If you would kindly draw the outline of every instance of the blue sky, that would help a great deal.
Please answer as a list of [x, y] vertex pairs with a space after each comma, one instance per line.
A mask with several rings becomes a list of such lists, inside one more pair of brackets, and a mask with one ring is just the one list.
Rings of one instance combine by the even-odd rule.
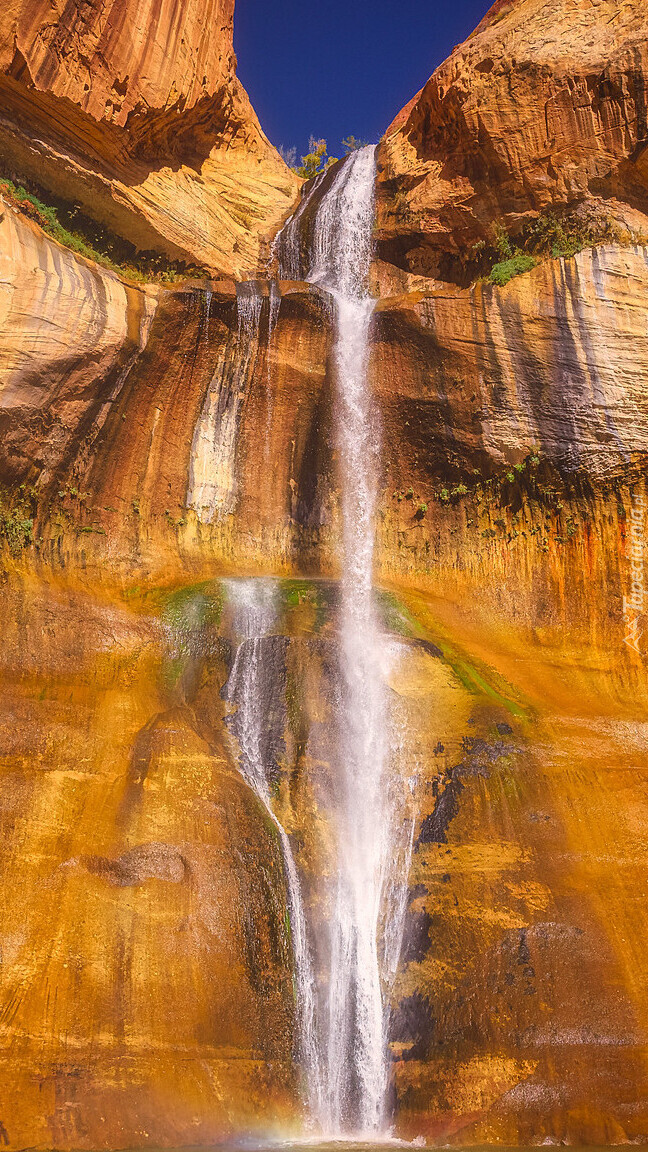
[[307, 148], [309, 135], [328, 139], [330, 154], [339, 155], [341, 139], [350, 134], [375, 143], [398, 111], [420, 89], [440, 62], [475, 28], [490, 5], [490, 0], [309, 0], [237, 0], [235, 11], [235, 47], [238, 58], [238, 74], [248, 92], [266, 134], [275, 145], [295, 146], [300, 156]]

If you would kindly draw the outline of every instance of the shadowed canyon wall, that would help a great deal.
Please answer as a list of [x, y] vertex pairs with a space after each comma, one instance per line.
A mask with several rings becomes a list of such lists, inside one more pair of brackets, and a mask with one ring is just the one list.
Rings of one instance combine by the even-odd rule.
[[[65, 11], [53, 25], [34, 4], [22, 4], [2, 31], [8, 102], [1, 132], [16, 166], [31, 140], [20, 119], [36, 108], [39, 133], [55, 106], [70, 112], [64, 147], [44, 133], [35, 162], [40, 180], [62, 191], [92, 186], [99, 169], [106, 204], [123, 203], [123, 234], [201, 260], [221, 275], [172, 287], [131, 284], [62, 247], [7, 203], [0, 216], [0, 520], [3, 529], [0, 759], [2, 848], [0, 1138], [11, 1148], [80, 1149], [206, 1145], [249, 1131], [298, 1131], [302, 1106], [294, 1056], [295, 1008], [281, 851], [274, 826], [240, 773], [229, 686], [236, 648], [226, 578], [277, 577], [278, 618], [264, 642], [269, 673], [266, 713], [274, 808], [294, 847], [313, 933], [327, 912], [317, 885], [330, 856], [317, 782], [331, 772], [340, 537], [338, 464], [333, 434], [332, 314], [328, 294], [302, 282], [256, 280], [260, 240], [276, 228], [295, 200], [296, 181], [282, 169], [280, 197], [268, 174], [282, 167], [249, 119], [221, 153], [204, 126], [227, 106], [230, 127], [247, 104], [232, 75], [230, 7], [212, 15], [224, 35], [217, 54], [203, 44], [198, 10], [187, 4], [175, 64], [158, 46], [172, 36], [173, 5], [142, 13], [126, 52], [115, 5], [109, 37], [93, 17], [64, 45]], [[395, 1131], [463, 1145], [648, 1141], [648, 991], [645, 966], [648, 781], [645, 656], [631, 561], [645, 540], [648, 433], [648, 258], [641, 122], [646, 18], [636, 5], [554, 4], [500, 3], [397, 120], [381, 144], [370, 374], [384, 440], [375, 558], [392, 706], [401, 718], [399, 762], [411, 785], [414, 838], [403, 953], [389, 1001]], [[549, 257], [503, 286], [463, 278], [477, 240], [559, 203], [614, 217], [619, 234], [568, 257]], [[220, 223], [206, 244], [199, 216], [189, 221], [197, 167], [168, 160], [182, 124], [206, 145], [201, 173], [223, 163], [258, 207], [260, 225]], [[143, 184], [125, 182], [112, 166], [118, 143], [123, 163], [152, 164]], [[71, 140], [83, 124], [104, 167], [79, 161]]]

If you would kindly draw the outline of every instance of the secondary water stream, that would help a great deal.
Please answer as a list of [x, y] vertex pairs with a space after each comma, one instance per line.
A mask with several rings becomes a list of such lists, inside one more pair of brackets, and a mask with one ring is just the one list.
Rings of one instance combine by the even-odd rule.
[[[258, 350], [260, 321], [263, 301], [256, 282], [241, 282], [237, 286], [237, 330], [219, 355], [194, 434], [190, 461], [187, 506], [193, 508], [204, 523], [209, 523], [234, 510], [237, 496], [236, 456], [242, 408], [252, 380]], [[208, 333], [209, 299], [205, 329]]]
[[272, 630], [276, 622], [277, 584], [271, 580], [224, 580], [224, 590], [234, 613], [233, 630], [237, 644], [233, 664], [225, 691], [226, 698], [237, 707], [230, 724], [239, 746], [239, 766], [243, 776], [263, 806], [277, 830], [283, 856], [294, 959], [295, 996], [297, 1011], [298, 1058], [304, 1071], [309, 1099], [317, 1103], [321, 1084], [321, 1072], [315, 1020], [315, 996], [313, 970], [300, 882], [290, 841], [272, 808], [272, 786], [273, 755], [269, 745], [271, 698], [271, 688], [274, 680]]

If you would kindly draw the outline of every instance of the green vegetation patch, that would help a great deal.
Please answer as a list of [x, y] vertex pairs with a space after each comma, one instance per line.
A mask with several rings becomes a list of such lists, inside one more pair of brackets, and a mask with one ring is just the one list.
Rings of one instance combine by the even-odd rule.
[[[510, 714], [520, 718], [527, 718], [531, 711], [512, 698], [507, 691], [509, 687], [499, 675], [470, 659], [438, 631], [431, 632], [393, 592], [381, 589], [378, 593], [381, 614], [385, 627], [391, 632], [409, 639], [425, 640], [439, 650], [443, 659], [451, 668], [466, 690], [475, 695], [483, 696], [505, 708]], [[497, 686], [493, 681], [496, 677]]]
[[553, 212], [542, 214], [525, 226], [522, 239], [524, 249], [542, 257], [569, 258], [584, 250], [605, 242], [626, 242], [631, 239], [642, 240], [641, 236], [631, 237], [629, 233], [624, 234], [616, 222], [605, 214], [597, 213], [588, 215], [582, 211], [559, 216]]
[[306, 605], [315, 610], [314, 632], [320, 631], [333, 609], [337, 598], [337, 591], [332, 582], [304, 579], [284, 579], [279, 582], [279, 593], [284, 609], [289, 612]]
[[499, 286], [503, 286], [508, 283], [514, 278], [529, 271], [537, 265], [537, 259], [531, 256], [520, 253], [507, 260], [497, 263], [491, 270], [489, 278], [490, 282]]
[[[518, 500], [522, 492], [526, 493], [528, 498], [540, 501], [544, 504], [556, 502], [563, 488], [540, 483], [539, 469], [542, 462], [544, 472], [549, 473], [550, 467], [548, 461], [543, 461], [535, 448], [523, 460], [512, 465], [506, 465], [499, 474], [488, 476], [484, 475], [476, 468], [471, 474], [452, 486], [450, 480], [440, 481], [444, 486], [433, 493], [433, 498], [437, 500], [444, 506], [456, 505], [464, 498], [486, 504], [503, 502], [507, 505]], [[555, 479], [560, 480], [556, 473]]]
[[609, 215], [595, 206], [580, 205], [577, 209], [559, 214], [554, 211], [544, 213], [525, 223], [514, 241], [501, 223], [494, 224], [491, 243], [481, 238], [471, 249], [471, 258], [484, 262], [495, 261], [487, 275], [488, 281], [499, 286], [507, 284], [510, 280], [531, 270], [544, 260], [554, 258], [572, 258], [580, 252], [603, 243], [647, 244], [648, 237], [641, 233], [624, 229]]
[[205, 627], [219, 627], [224, 601], [223, 587], [219, 581], [208, 581], [200, 584], [182, 588], [170, 593], [164, 605], [163, 618], [165, 622], [178, 629], [185, 630], [201, 629]]
[[337, 157], [327, 156], [327, 141], [323, 139], [315, 139], [312, 135], [309, 140], [309, 152], [301, 158], [301, 165], [293, 168], [297, 175], [306, 180], [310, 180], [324, 171], [333, 164], [337, 162]]
[[[296, 150], [279, 147], [279, 153], [297, 175], [306, 180], [312, 179], [337, 162], [337, 157], [327, 156], [327, 141], [323, 138], [317, 139], [313, 135], [309, 139], [309, 152], [301, 158], [301, 165], [295, 166], [294, 162]], [[353, 135], [349, 135], [341, 141], [344, 154], [348, 155], [357, 150], [367, 146], [367, 142], [358, 138]]]
[[170, 588], [156, 587], [143, 590], [138, 585], [124, 592], [124, 597], [135, 606], [160, 617], [165, 624], [180, 631], [191, 631], [205, 627], [219, 627], [224, 601], [224, 592], [220, 581], [211, 579], [190, 585]]
[[0, 487], [0, 539], [13, 555], [18, 554], [28, 547], [33, 544], [33, 531], [36, 508], [36, 496], [33, 489], [29, 489], [23, 484], [14, 492], [5, 487]]
[[375, 596], [378, 612], [384, 626], [388, 632], [410, 639], [421, 637], [423, 629], [419, 623], [394, 593], [385, 589], [376, 589]]

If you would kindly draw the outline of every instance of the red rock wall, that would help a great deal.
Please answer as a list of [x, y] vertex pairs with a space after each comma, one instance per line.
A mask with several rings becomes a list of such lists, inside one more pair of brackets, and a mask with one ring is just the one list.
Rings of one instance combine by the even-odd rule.
[[380, 147], [379, 250], [385, 260], [411, 275], [454, 280], [471, 260], [470, 248], [478, 241], [493, 242], [493, 221], [517, 231], [525, 217], [600, 197], [620, 202], [608, 210], [622, 221], [632, 218], [632, 210], [648, 211], [648, 188], [641, 159], [646, 146], [648, 93], [645, 12], [642, 6], [562, 0], [550, 8], [540, 0], [521, 0], [494, 7], [473, 35], [451, 55], [388, 129]]
[[125, 239], [136, 247], [213, 270], [242, 276], [255, 274], [267, 241], [290, 211], [299, 183], [264, 136], [244, 90], [236, 79], [232, 36], [233, 0], [209, 0], [208, 5], [161, 0], [131, 4], [116, 0], [108, 6], [98, 2], [61, 4], [54, 15], [46, 4], [13, 3], [0, 14], [0, 89], [3, 111], [0, 127], [0, 173], [36, 183], [52, 195], [79, 206], [110, 235]]

